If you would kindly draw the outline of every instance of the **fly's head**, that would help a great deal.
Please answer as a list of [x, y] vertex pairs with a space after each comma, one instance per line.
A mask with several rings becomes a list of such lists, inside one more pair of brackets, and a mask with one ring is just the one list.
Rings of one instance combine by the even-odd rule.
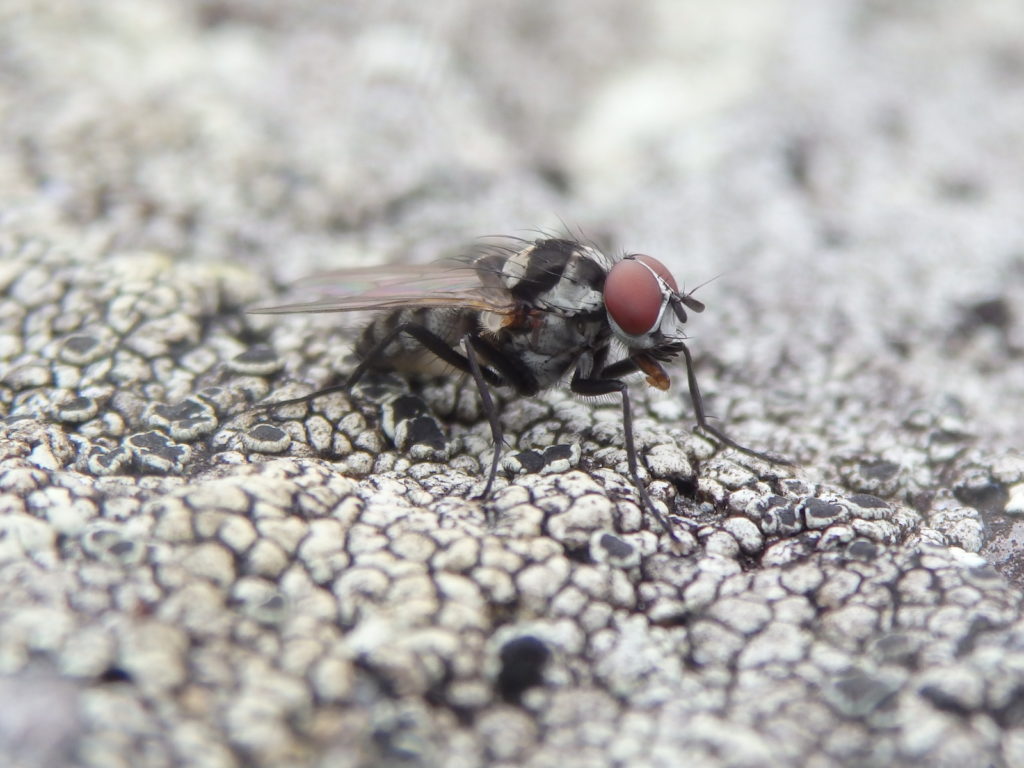
[[698, 313], [704, 311], [704, 305], [689, 294], [681, 293], [673, 276], [661, 262], [647, 255], [635, 254], [626, 256], [609, 270], [604, 286], [604, 301], [610, 325], [617, 338], [633, 353], [640, 353], [658, 360], [665, 361], [672, 359], [681, 351], [684, 325], [687, 319], [686, 308]]

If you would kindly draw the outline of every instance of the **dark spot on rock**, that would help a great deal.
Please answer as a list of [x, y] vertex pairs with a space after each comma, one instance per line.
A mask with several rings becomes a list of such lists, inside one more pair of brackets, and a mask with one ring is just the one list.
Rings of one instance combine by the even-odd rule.
[[900, 465], [894, 462], [886, 460], [876, 460], [872, 461], [865, 461], [860, 463], [860, 471], [865, 478], [872, 480], [888, 480], [896, 476], [900, 469]]
[[99, 338], [86, 334], [76, 334], [65, 339], [60, 349], [59, 355], [62, 360], [74, 365], [84, 365], [95, 361], [105, 353]]
[[947, 429], [935, 429], [928, 435], [929, 444], [934, 445], [950, 445], [964, 442], [973, 438], [973, 436], [963, 431]]
[[288, 435], [283, 430], [273, 425], [261, 424], [250, 430], [250, 434], [255, 438], [259, 440], [270, 441], [275, 441], [280, 440]]
[[979, 199], [984, 196], [985, 189], [984, 185], [980, 180], [961, 175], [945, 175], [936, 180], [936, 190], [939, 196], [948, 200], [958, 202], [969, 202]]
[[[445, 447], [446, 442], [443, 434], [436, 420], [429, 416], [420, 416], [409, 421], [407, 427], [406, 438], [403, 442], [407, 445], [425, 445], [441, 452]], [[406, 446], [398, 446], [401, 448]]]
[[204, 401], [189, 397], [172, 405], [157, 404], [148, 411], [148, 422], [151, 427], [168, 431], [173, 439], [183, 442], [189, 442], [216, 430], [217, 422], [214, 409]]
[[573, 562], [581, 564], [589, 565], [594, 563], [590, 547], [585, 545], [572, 546], [566, 545], [564, 549], [564, 553], [567, 559]]
[[96, 680], [101, 683], [108, 684], [132, 682], [132, 676], [125, 670], [118, 666], [110, 666], [97, 676]]
[[118, 447], [113, 450], [109, 450], [100, 446], [93, 446], [90, 450], [87, 461], [89, 471], [98, 476], [105, 476], [115, 474], [124, 470], [132, 460], [132, 453], [123, 447]]
[[546, 463], [543, 455], [534, 449], [513, 454], [509, 457], [512, 462], [519, 463], [520, 471], [528, 473], [538, 473], [543, 469]]
[[985, 513], [1000, 513], [1004, 510], [1009, 499], [1009, 493], [1006, 486], [990, 478], [983, 480], [974, 478], [954, 486], [953, 491], [956, 498], [963, 503]]
[[542, 684], [544, 668], [552, 655], [545, 643], [534, 636], [525, 635], [506, 642], [502, 647], [499, 654], [501, 666], [496, 683], [497, 689], [503, 700], [510, 703], [518, 703], [523, 693], [528, 689]]
[[99, 406], [94, 398], [83, 396], [76, 396], [60, 404], [55, 410], [55, 414], [59, 420], [68, 423], [82, 423], [95, 417], [99, 411]]
[[988, 326], [1003, 330], [1009, 327], [1013, 319], [1013, 313], [1011, 307], [1004, 298], [1000, 297], [977, 302], [965, 308], [964, 326], [972, 329], [981, 326]]
[[900, 632], [893, 632], [877, 639], [873, 645], [873, 654], [884, 662], [899, 664], [909, 669], [916, 668], [921, 644], [910, 635]]
[[561, 194], [568, 194], [571, 190], [571, 176], [564, 167], [549, 162], [545, 162], [537, 166], [537, 171], [541, 179], [557, 192]]
[[776, 515], [780, 525], [789, 528], [797, 528], [797, 516], [795, 510], [787, 506], [778, 509]]
[[126, 445], [134, 457], [139, 468], [163, 473], [182, 470], [188, 455], [188, 447], [174, 443], [166, 434], [156, 430], [132, 435], [126, 440]]
[[283, 369], [284, 363], [271, 348], [265, 345], [256, 345], [239, 354], [227, 363], [226, 367], [231, 371], [245, 375], [266, 376], [276, 373]]
[[634, 546], [612, 534], [605, 533], [601, 535], [599, 542], [601, 547], [612, 557], [618, 559], [625, 559], [631, 557], [634, 551]]
[[847, 548], [847, 554], [852, 558], [864, 561], [872, 561], [876, 559], [879, 553], [879, 549], [875, 543], [866, 539], [856, 539], [849, 544]]
[[785, 168], [792, 182], [798, 187], [805, 190], [810, 186], [813, 145], [811, 139], [806, 136], [792, 136], [782, 147], [783, 159]]
[[972, 711], [964, 705], [963, 701], [959, 699], [951, 692], [936, 686], [927, 685], [920, 689], [920, 694], [936, 708], [942, 711], [948, 712], [961, 717], [969, 715]]
[[82, 354], [86, 353], [98, 345], [99, 341], [95, 337], [86, 335], [76, 335], [68, 338], [64, 344], [64, 348], [69, 350], [78, 354]]
[[821, 241], [824, 246], [830, 249], [839, 249], [844, 247], [850, 242], [851, 238], [849, 231], [833, 222], [825, 224], [819, 228], [819, 236]]
[[809, 519], [824, 520], [832, 520], [839, 516], [841, 512], [841, 508], [837, 505], [823, 500], [819, 498], [811, 498], [804, 501], [803, 508], [805, 513]]
[[290, 446], [291, 436], [284, 430], [274, 425], [264, 423], [256, 425], [241, 435], [243, 445], [250, 451], [273, 454], [283, 452]]
[[882, 499], [870, 494], [858, 493], [850, 496], [849, 499], [851, 502], [864, 509], [889, 509], [890, 505]]
[[84, 409], [92, 406], [95, 402], [92, 398], [84, 396], [79, 396], [71, 399], [62, 404], [62, 408], [73, 409]]
[[828, 691], [828, 698], [840, 713], [848, 717], [858, 718], [867, 716], [891, 703], [894, 695], [898, 689], [898, 685], [893, 681], [858, 670], [854, 670], [838, 678]]
[[392, 413], [392, 418], [396, 421], [406, 420], [429, 413], [428, 408], [421, 398], [413, 395], [403, 395], [396, 398], [389, 403]]
[[144, 450], [154, 452], [166, 452], [169, 458], [179, 455], [179, 451], [174, 447], [166, 435], [155, 431], [151, 431], [134, 435], [129, 438], [129, 443], [134, 447]]
[[689, 477], [676, 477], [672, 478], [672, 482], [679, 494], [683, 497], [691, 500], [695, 500], [698, 493], [699, 485], [696, 477], [691, 476]]
[[136, 550], [137, 546], [135, 542], [126, 540], [121, 540], [109, 546], [109, 552], [114, 555], [120, 556], [133, 554]]
[[546, 448], [543, 453], [544, 458], [547, 463], [551, 463], [555, 461], [571, 459], [573, 454], [572, 446], [567, 444], [556, 444]]
[[195, 400], [189, 399], [185, 399], [173, 405], [167, 405], [161, 404], [154, 406], [152, 413], [156, 416], [168, 422], [197, 417], [210, 411], [209, 406]]

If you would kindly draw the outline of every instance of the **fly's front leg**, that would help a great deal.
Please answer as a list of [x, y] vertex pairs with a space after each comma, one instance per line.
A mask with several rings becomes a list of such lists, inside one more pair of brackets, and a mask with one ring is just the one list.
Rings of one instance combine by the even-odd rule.
[[701, 429], [715, 437], [721, 443], [743, 453], [774, 464], [791, 465], [792, 461], [753, 450], [746, 447], [730, 438], [721, 430], [710, 423], [705, 413], [702, 396], [700, 392], [694, 369], [693, 359], [689, 350], [684, 344], [680, 344], [686, 364], [689, 390], [697, 424]]
[[624, 440], [628, 466], [631, 478], [637, 490], [642, 502], [672, 539], [679, 541], [669, 522], [654, 505], [639, 477], [637, 454], [634, 441], [631, 407], [627, 383], [619, 379], [609, 378], [588, 379], [580, 377], [578, 373], [573, 377], [570, 387], [572, 391], [580, 395], [595, 396], [620, 392], [622, 399]]

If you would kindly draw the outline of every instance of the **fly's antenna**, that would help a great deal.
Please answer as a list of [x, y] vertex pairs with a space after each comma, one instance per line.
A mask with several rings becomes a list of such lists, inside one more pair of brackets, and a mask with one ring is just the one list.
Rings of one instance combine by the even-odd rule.
[[715, 281], [725, 274], [723, 271], [706, 280], [689, 291], [681, 290], [680, 295], [689, 297], [705, 286]]
[[679, 301], [693, 312], [700, 313], [706, 308], [704, 303], [693, 297], [693, 295], [696, 291], [721, 277], [725, 273], [720, 273], [699, 284], [694, 288], [687, 292], [685, 289], [678, 292]]

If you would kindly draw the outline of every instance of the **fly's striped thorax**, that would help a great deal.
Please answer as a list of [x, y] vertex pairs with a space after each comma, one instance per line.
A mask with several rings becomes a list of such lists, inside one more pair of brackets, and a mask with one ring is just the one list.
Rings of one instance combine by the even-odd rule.
[[603, 255], [595, 249], [577, 242], [566, 240], [551, 239], [538, 242], [507, 259], [500, 272], [505, 286], [516, 300], [528, 308], [537, 308], [566, 317], [590, 314], [604, 310], [602, 291], [608, 268]]

